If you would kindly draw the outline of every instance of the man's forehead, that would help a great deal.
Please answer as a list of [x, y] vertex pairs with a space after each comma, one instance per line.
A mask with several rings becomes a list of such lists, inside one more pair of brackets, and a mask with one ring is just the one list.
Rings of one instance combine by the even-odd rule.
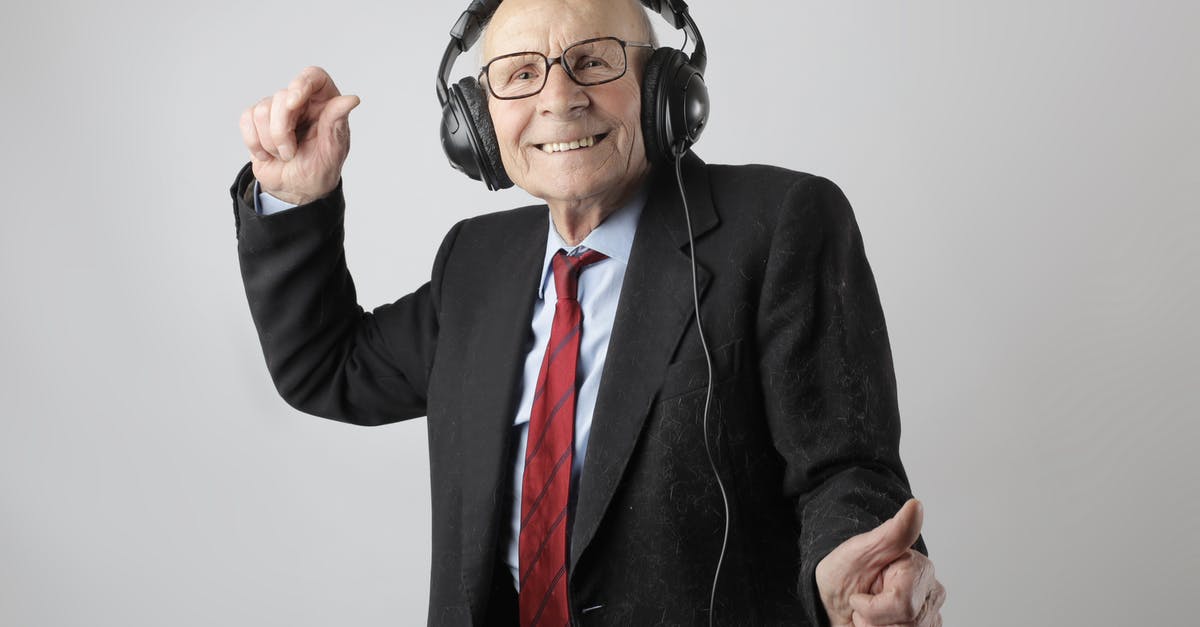
[[640, 40], [641, 25], [645, 20], [637, 0], [509, 0], [502, 3], [485, 31], [483, 51], [490, 56], [528, 50], [551, 53], [579, 40], [603, 36], [617, 36], [625, 39]]

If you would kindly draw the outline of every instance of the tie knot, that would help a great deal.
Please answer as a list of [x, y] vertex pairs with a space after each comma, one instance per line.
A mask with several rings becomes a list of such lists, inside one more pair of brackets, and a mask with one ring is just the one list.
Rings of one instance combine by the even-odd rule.
[[568, 299], [576, 301], [579, 274], [589, 265], [607, 258], [604, 254], [593, 250], [589, 250], [578, 256], [568, 256], [560, 249], [551, 260], [558, 300]]

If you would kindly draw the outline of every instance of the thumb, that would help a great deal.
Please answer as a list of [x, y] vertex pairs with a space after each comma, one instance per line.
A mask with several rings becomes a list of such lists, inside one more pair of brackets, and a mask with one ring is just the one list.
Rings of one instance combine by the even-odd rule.
[[322, 112], [320, 123], [321, 127], [331, 133], [336, 144], [344, 146], [349, 140], [349, 126], [348, 119], [349, 113], [361, 103], [361, 99], [355, 95], [344, 95], [333, 98], [327, 103]]
[[908, 500], [894, 516], [877, 527], [861, 536], [861, 551], [857, 557], [858, 565], [865, 567], [882, 568], [905, 554], [918, 538], [923, 522], [923, 506], [917, 499], [913, 498]]

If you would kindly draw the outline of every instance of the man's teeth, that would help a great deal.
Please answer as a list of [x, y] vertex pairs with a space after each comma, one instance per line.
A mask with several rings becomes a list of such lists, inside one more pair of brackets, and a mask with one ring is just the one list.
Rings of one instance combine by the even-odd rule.
[[551, 153], [571, 150], [583, 147], [589, 147], [594, 145], [596, 140], [594, 135], [570, 142], [548, 143], [541, 146], [542, 150], [547, 153]]

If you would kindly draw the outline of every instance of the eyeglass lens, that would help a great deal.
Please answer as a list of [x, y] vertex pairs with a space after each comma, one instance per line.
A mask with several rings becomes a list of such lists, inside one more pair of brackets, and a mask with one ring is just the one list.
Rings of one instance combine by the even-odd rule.
[[[616, 39], [600, 39], [600, 40], [580, 42], [564, 50], [561, 60], [569, 76], [580, 85], [594, 85], [614, 80], [622, 75], [626, 68], [626, 57], [623, 45]], [[538, 52], [526, 52], [498, 57], [488, 64], [487, 79], [490, 88], [498, 98], [515, 98], [531, 95], [541, 90], [546, 82], [548, 59]]]

